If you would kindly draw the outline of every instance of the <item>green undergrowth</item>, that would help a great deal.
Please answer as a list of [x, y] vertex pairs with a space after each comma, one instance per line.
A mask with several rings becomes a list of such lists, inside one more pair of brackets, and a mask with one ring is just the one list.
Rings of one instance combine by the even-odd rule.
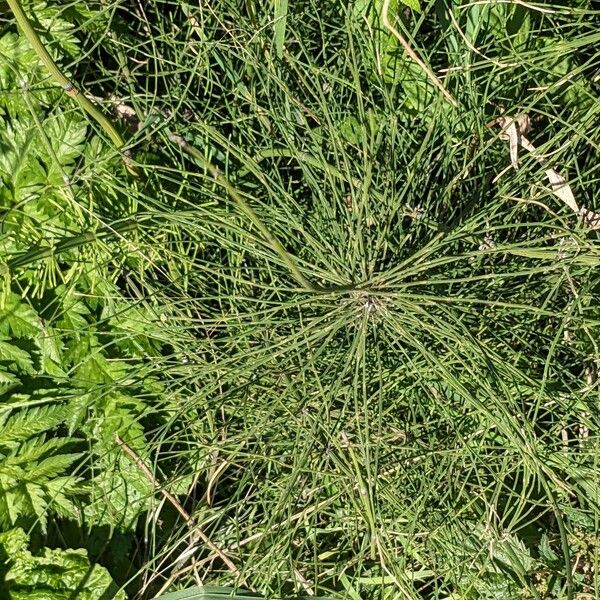
[[[579, 207], [598, 212], [599, 12], [588, 0], [538, 3], [390, 2], [389, 16], [400, 33], [457, 101], [453, 107], [382, 23], [383, 2], [186, 1], [25, 1], [24, 11], [61, 71], [102, 109], [128, 141], [126, 157], [51, 77], [4, 4], [0, 19], [0, 527], [0, 598], [151, 598], [203, 583], [279, 598], [312, 595], [355, 599], [587, 598], [598, 597], [598, 351], [600, 247], [596, 230], [563, 202], [546, 178], [548, 168], [564, 176]], [[535, 154], [519, 147], [518, 170], [511, 168], [509, 145], [495, 119], [528, 114]]]

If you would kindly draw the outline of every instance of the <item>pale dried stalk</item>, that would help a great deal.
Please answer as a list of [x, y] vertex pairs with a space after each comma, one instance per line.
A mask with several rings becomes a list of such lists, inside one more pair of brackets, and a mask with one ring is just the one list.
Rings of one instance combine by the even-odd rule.
[[306, 579], [296, 567], [294, 570], [294, 574], [297, 580], [300, 584], [303, 589], [308, 596], [314, 596], [315, 592]]
[[473, 44], [470, 41], [466, 35], [461, 28], [451, 8], [447, 9], [447, 13], [454, 26], [465, 43], [469, 49], [487, 61], [501, 68], [510, 68], [518, 65], [516, 63], [504, 63], [496, 60], [487, 56], [482, 52]]
[[465, 5], [465, 9], [471, 6], [480, 5], [507, 4], [521, 5], [526, 8], [545, 14], [555, 14], [561, 11], [552, 9], [542, 6], [520, 0], [477, 0]]
[[184, 519], [186, 523], [193, 531], [196, 536], [203, 541], [212, 552], [214, 554], [220, 558], [230, 571], [236, 575], [240, 575], [240, 571], [236, 566], [208, 537], [202, 530], [198, 528], [190, 515], [173, 495], [161, 485], [149, 468], [135, 451], [116, 434], [115, 439], [118, 446], [129, 456], [144, 475], [152, 484], [157, 492], [158, 490], [171, 504]]

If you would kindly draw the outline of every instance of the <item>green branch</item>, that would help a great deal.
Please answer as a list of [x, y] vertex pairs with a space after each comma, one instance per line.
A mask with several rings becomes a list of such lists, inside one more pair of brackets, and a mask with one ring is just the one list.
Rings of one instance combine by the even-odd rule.
[[[19, 1], [20, 0], [7, 0], [9, 6], [19, 27], [31, 45], [37, 56], [47, 69], [54, 80], [60, 85], [67, 95], [74, 99], [81, 108], [94, 120], [108, 136], [116, 147], [121, 150], [125, 143], [119, 132], [105, 115], [82, 93], [78, 90], [70, 79], [66, 77], [50, 55], [37, 33], [32, 26]], [[139, 174], [127, 156], [123, 155], [123, 159], [128, 170], [135, 175]]]
[[301, 272], [294, 258], [287, 251], [281, 243], [269, 230], [254, 210], [243, 198], [236, 188], [220, 172], [210, 161], [208, 161], [200, 151], [187, 142], [180, 136], [170, 133], [169, 138], [175, 143], [188, 153], [209, 171], [219, 185], [223, 187], [238, 207], [249, 219], [255, 226], [288, 268], [293, 276], [300, 285], [310, 291], [323, 291], [321, 287], [309, 281]]

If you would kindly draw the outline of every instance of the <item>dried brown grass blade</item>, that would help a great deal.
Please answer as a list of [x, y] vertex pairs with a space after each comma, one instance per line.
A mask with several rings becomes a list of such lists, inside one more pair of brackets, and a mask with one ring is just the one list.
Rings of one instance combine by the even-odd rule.
[[[502, 116], [492, 122], [504, 128], [500, 138], [508, 140], [511, 164], [514, 169], [518, 169], [518, 147], [520, 146], [532, 154], [541, 165], [545, 165], [546, 161], [537, 151], [535, 146], [523, 135], [530, 129], [530, 122], [527, 115], [520, 115], [516, 118]], [[600, 214], [578, 205], [571, 187], [565, 178], [555, 170], [551, 168], [545, 168], [544, 172], [549, 182], [552, 193], [580, 217], [587, 226], [593, 229], [600, 229]]]

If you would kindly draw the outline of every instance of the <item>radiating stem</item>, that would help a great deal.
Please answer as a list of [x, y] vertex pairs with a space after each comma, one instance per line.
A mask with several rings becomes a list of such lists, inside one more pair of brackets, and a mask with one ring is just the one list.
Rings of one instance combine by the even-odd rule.
[[241, 211], [247, 216], [288, 268], [295, 280], [305, 289], [315, 292], [333, 292], [350, 290], [354, 288], [352, 284], [341, 286], [322, 287], [312, 282], [303, 275], [298, 266], [295, 259], [285, 248], [282, 244], [269, 230], [257, 213], [244, 199], [240, 193], [231, 183], [201, 152], [178, 135], [170, 134], [169, 138], [206, 168], [220, 186], [222, 186]]
[[91, 231], [82, 233], [62, 239], [52, 246], [39, 246], [33, 247], [19, 255], [15, 256], [7, 261], [3, 269], [11, 270], [28, 266], [45, 258], [58, 255], [69, 250], [83, 246], [113, 236], [121, 236], [125, 233], [137, 229], [139, 221], [125, 221], [125, 222], [114, 224], [110, 226], [106, 226], [99, 231], [95, 232]]
[[[355, 287], [351, 284], [327, 287], [320, 286], [307, 279], [298, 267], [296, 260], [285, 248], [281, 242], [272, 234], [256, 212], [244, 199], [238, 191], [203, 154], [179, 136], [171, 134], [171, 139], [192, 156], [205, 168], [210, 172], [218, 184], [222, 186], [241, 211], [245, 214], [285, 264], [294, 278], [304, 289], [314, 292], [326, 293], [351, 290]], [[41, 61], [46, 67], [54, 79], [68, 95], [72, 97], [86, 113], [98, 123], [119, 150], [126, 144], [113, 125], [85, 95], [81, 93], [65, 75], [52, 58], [21, 7], [19, 0], [7, 0], [10, 7], [20, 28]], [[30, 260], [39, 260], [51, 252], [56, 252], [58, 248], [52, 249], [36, 249], [12, 260], [10, 267], [20, 266]], [[132, 174], [139, 175], [138, 171], [124, 154], [123, 159], [127, 168]], [[85, 234], [77, 237], [82, 244], [94, 240], [93, 234]]]

